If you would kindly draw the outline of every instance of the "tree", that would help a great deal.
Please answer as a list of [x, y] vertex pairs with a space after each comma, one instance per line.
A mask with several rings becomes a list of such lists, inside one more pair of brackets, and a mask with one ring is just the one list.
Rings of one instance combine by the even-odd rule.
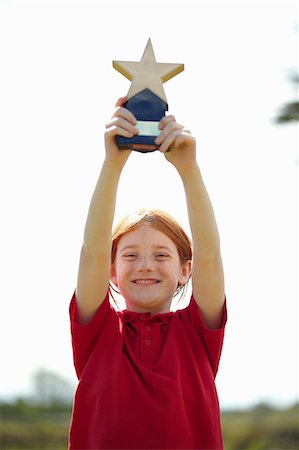
[[[283, 124], [291, 122], [298, 121], [299, 119], [299, 101], [295, 100], [287, 103], [283, 105], [280, 111], [275, 119], [275, 122], [279, 124]], [[295, 74], [290, 77], [290, 81], [296, 86], [296, 90], [298, 90], [299, 78], [298, 74]]]
[[57, 404], [69, 404], [72, 402], [74, 393], [74, 386], [68, 380], [56, 373], [45, 369], [40, 369], [33, 374], [32, 379], [33, 391], [33, 395], [32, 400], [36, 403], [46, 406]]

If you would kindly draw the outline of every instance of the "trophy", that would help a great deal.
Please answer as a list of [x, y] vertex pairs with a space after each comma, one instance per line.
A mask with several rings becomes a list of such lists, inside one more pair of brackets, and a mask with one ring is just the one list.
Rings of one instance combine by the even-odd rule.
[[130, 149], [144, 153], [156, 151], [159, 147], [155, 142], [156, 137], [160, 134], [159, 125], [160, 120], [165, 116], [165, 112], [169, 110], [166, 97], [163, 86], [163, 83], [167, 81], [184, 70], [184, 64], [166, 63], [160, 63], [156, 62], [151, 40], [149, 39], [140, 62], [118, 61], [113, 61], [113, 67], [132, 82], [127, 95], [128, 100], [123, 106], [133, 113], [137, 120], [137, 127], [140, 133], [130, 138], [126, 138], [121, 136], [117, 136], [117, 143], [120, 149]]

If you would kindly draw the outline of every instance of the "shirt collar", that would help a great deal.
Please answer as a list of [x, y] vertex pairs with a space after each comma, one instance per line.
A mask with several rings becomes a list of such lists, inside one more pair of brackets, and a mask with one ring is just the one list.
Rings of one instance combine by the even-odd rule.
[[133, 311], [127, 310], [123, 310], [125, 311], [122, 311], [123, 316], [126, 323], [129, 323], [135, 320], [142, 320], [140, 321], [151, 319], [155, 322], [160, 322], [169, 323], [171, 320], [175, 312], [159, 313], [152, 315], [149, 312], [145, 313], [138, 313]]

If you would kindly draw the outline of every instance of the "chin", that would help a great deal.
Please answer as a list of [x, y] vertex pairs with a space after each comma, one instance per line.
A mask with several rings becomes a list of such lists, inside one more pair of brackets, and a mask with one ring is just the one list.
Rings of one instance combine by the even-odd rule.
[[150, 312], [154, 313], [169, 312], [170, 310], [171, 303], [167, 304], [156, 301], [151, 298], [149, 299], [142, 299], [139, 297], [137, 301], [132, 300], [126, 303], [129, 309], [138, 311], [143, 312]]

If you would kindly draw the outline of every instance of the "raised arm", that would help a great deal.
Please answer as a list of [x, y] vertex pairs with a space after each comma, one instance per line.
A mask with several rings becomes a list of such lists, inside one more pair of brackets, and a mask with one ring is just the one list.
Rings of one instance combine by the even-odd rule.
[[203, 181], [199, 167], [196, 160], [196, 142], [193, 136], [181, 126], [177, 124], [173, 116], [168, 116], [161, 121], [160, 127], [162, 131], [156, 143], [161, 144], [160, 150], [165, 154], [166, 159], [175, 166], [183, 182], [186, 198], [194, 252], [192, 271], [192, 285], [194, 297], [199, 306], [206, 324], [211, 328], [218, 328], [221, 323], [224, 300], [224, 279], [221, 255], [219, 234], [211, 202]]
[[118, 184], [122, 170], [131, 151], [127, 150], [120, 151], [117, 146], [115, 140], [116, 135], [130, 137], [138, 131], [135, 126], [136, 120], [129, 111], [122, 107], [125, 98], [121, 98], [116, 104], [117, 108], [110, 122], [106, 125], [105, 142], [106, 154], [96, 186], [91, 200], [84, 232], [84, 238], [80, 258], [76, 294], [80, 317], [81, 322], [86, 322], [91, 319], [96, 310], [106, 296], [108, 289], [110, 275], [111, 257], [111, 239]]

